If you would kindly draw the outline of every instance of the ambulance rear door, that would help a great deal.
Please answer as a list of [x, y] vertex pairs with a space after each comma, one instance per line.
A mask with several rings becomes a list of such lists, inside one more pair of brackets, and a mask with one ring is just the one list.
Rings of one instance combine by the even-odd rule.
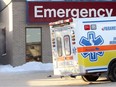
[[75, 32], [73, 28], [75, 27], [68, 26], [64, 26], [62, 27], [57, 27], [53, 29], [53, 35], [55, 38], [54, 37], [55, 43], [55, 47], [52, 47], [55, 49], [52, 49], [54, 55], [53, 56], [54, 70], [54, 74], [57, 75], [61, 75], [66, 74], [64, 75], [76, 73], [78, 72], [77, 61], [77, 56], [76, 47], [76, 43]]

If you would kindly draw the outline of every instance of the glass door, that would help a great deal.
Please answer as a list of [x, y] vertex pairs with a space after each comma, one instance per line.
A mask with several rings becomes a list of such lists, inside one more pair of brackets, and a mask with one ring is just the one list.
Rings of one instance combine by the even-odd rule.
[[26, 28], [26, 59], [27, 63], [29, 61], [42, 61], [41, 47], [41, 28]]

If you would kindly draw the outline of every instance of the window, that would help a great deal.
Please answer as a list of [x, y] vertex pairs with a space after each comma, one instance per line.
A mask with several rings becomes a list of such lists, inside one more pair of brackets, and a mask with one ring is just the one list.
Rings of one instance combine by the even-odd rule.
[[70, 41], [70, 36], [69, 35], [65, 35], [64, 38], [64, 45], [65, 53], [67, 56], [71, 54], [71, 50]]
[[5, 29], [1, 29], [0, 32], [0, 43], [1, 41], [0, 48], [0, 55], [4, 56], [5, 54], [6, 56], [6, 30]]
[[42, 58], [41, 49], [41, 28], [26, 28], [26, 60], [29, 61], [42, 61], [41, 56]]
[[57, 42], [57, 48], [59, 58], [61, 55], [62, 57], [62, 44], [61, 37], [58, 37], [56, 38]]

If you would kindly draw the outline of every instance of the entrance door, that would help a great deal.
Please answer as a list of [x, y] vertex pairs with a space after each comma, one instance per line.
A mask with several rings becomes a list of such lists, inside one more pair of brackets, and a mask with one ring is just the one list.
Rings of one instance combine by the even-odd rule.
[[27, 63], [29, 61], [42, 61], [41, 50], [41, 28], [26, 28], [26, 59]]

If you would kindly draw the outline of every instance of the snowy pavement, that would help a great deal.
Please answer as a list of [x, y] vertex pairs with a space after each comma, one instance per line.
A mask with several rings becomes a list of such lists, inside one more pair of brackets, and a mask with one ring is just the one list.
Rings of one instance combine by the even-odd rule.
[[115, 87], [116, 85], [116, 83], [113, 83], [109, 81], [106, 81], [102, 80], [104, 81], [89, 82], [85, 82], [80, 78], [82, 77], [72, 78], [68, 77], [64, 78], [60, 79], [62, 78], [56, 77], [51, 77], [51, 78], [47, 76], [54, 74], [53, 73], [53, 71], [43, 71], [45, 72], [41, 71], [26, 71], [22, 72], [0, 72], [0, 87]]
[[48, 63], [34, 62], [29, 62], [20, 66], [14, 67], [10, 65], [0, 65], [0, 87], [33, 87], [31, 83], [29, 82], [38, 80], [43, 79], [47, 79], [49, 75], [53, 75], [53, 67], [52, 63]]
[[[42, 79], [42, 81], [48, 79], [48, 76], [52, 74], [54, 72], [50, 71], [43, 71], [45, 72], [41, 71], [26, 71], [22, 72], [0, 72], [0, 87], [38, 87], [37, 85], [41, 84], [41, 82], [37, 82], [37, 81], [41, 81]], [[40, 87], [42, 86], [38, 86]], [[36, 82], [38, 83], [35, 83]]]
[[20, 66], [14, 67], [13, 67], [10, 65], [0, 65], [0, 87], [63, 87], [61, 86], [66, 87], [81, 87], [79, 86], [86, 87], [115, 87], [116, 83], [113, 83], [109, 81], [105, 81], [104, 82], [104, 78], [100, 78], [103, 79], [103, 82], [102, 80], [100, 81], [92, 82], [94, 83], [88, 82], [84, 82], [81, 78], [80, 76], [75, 78], [62, 78], [62, 79], [58, 77], [49, 77], [47, 76], [53, 75], [53, 68], [52, 63], [47, 63], [43, 64], [45, 63], [35, 62], [29, 62]]

